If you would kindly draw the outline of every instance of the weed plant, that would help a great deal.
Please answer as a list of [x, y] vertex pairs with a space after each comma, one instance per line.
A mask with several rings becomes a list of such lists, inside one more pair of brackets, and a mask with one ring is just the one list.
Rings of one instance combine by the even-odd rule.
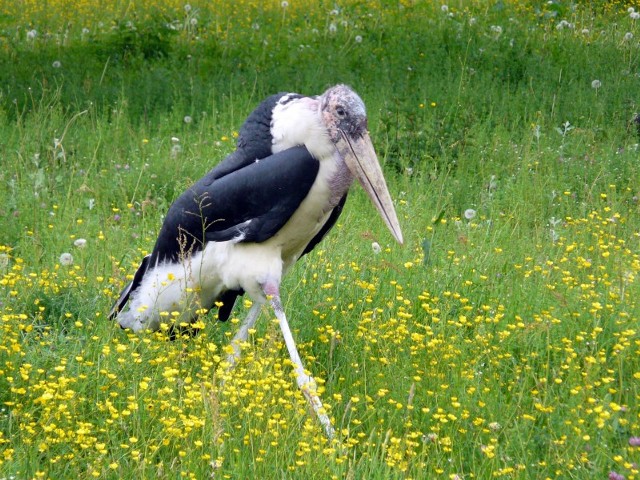
[[[640, 225], [639, 6], [631, 2], [585, 2], [457, 1], [446, 4], [407, 1], [277, 2], [22, 1], [0, 3], [0, 465], [0, 478], [288, 478], [447, 479], [640, 478]], [[214, 312], [201, 315], [199, 336], [168, 341], [166, 333], [132, 335], [106, 320], [106, 312], [153, 243], [169, 204], [188, 186], [231, 152], [242, 119], [267, 95], [283, 90], [315, 95], [339, 81], [355, 87], [368, 106], [371, 135], [385, 170], [407, 240], [402, 248], [394, 244], [363, 193], [356, 187], [336, 228], [314, 252], [301, 260], [282, 285], [288, 314], [305, 364], [321, 383], [321, 396], [338, 430], [339, 443], [328, 442], [298, 389], [277, 328], [266, 309], [235, 370], [226, 374], [219, 364], [250, 302], [239, 302], [229, 323], [216, 322]]]

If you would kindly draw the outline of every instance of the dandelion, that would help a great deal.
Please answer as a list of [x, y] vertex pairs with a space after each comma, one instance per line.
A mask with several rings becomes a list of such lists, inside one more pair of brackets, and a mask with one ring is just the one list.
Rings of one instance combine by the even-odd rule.
[[569, 22], [565, 20], [561, 20], [556, 26], [557, 31], [558, 30], [568, 29], [572, 29], [576, 26], [574, 24]]
[[52, 64], [52, 67], [57, 69], [61, 67], [61, 62], [59, 60], [55, 60]]
[[82, 35], [88, 35], [90, 32], [91, 31], [87, 28], [85, 26], [82, 30]]
[[449, 7], [445, 4], [444, 3], [441, 7], [441, 11], [445, 13], [447, 13], [449, 11]]
[[469, 208], [470, 209], [466, 209], [464, 213], [464, 217], [468, 220], [471, 220], [476, 217], [477, 212], [476, 211], [476, 210]]
[[355, 39], [354, 39], [356, 43], [361, 43], [362, 41], [362, 36], [360, 35], [356, 35]]
[[589, 29], [585, 28], [581, 30], [581, 33], [586, 36], [587, 35], [590, 33]]
[[477, 18], [475, 17], [471, 17], [469, 20], [469, 25], [473, 26], [474, 25], [477, 23]]
[[594, 79], [591, 83], [591, 87], [597, 91], [602, 85], [601, 81], [597, 79]]
[[281, 8], [286, 9], [289, 5], [288, 1], [282, 1], [281, 4]]
[[640, 12], [635, 12], [635, 11], [630, 13], [630, 18], [633, 20], [638, 20], [636, 19], [640, 18]]
[[64, 266], [69, 266], [73, 264], [73, 256], [69, 253], [64, 253], [60, 254], [59, 260], [60, 264]]
[[635, 11], [634, 7], [629, 7], [627, 10], [628, 14], [629, 12], [630, 14], [635, 12]]
[[632, 32], [628, 32], [624, 34], [623, 41], [627, 41], [627, 42], [633, 39], [633, 35], [634, 36]]
[[496, 34], [496, 36], [498, 36], [502, 34], [503, 30], [501, 26], [497, 25], [492, 25], [490, 28], [492, 32]]
[[190, 19], [189, 22], [191, 26], [195, 26], [199, 23], [198, 22], [197, 18], [194, 17]]
[[185, 4], [183, 8], [184, 8], [185, 13], [187, 13], [187, 14], [192, 10], [192, 6], [189, 4]]
[[329, 26], [329, 31], [332, 35], [333, 34], [337, 32], [337, 27], [335, 23], [331, 23]]
[[182, 151], [182, 147], [178, 144], [177, 143], [173, 145], [171, 149], [171, 158], [176, 158]]
[[380, 253], [381, 251], [381, 247], [378, 242], [372, 242], [371, 246], [373, 251], [376, 255]]
[[184, 116], [183, 120], [185, 124], [189, 124], [192, 123], [192, 117], [188, 115]]
[[32, 40], [36, 38], [37, 36], [37, 30], [33, 29], [27, 32], [27, 38], [28, 40]]
[[79, 248], [85, 248], [86, 244], [87, 244], [87, 240], [83, 238], [79, 238], [74, 241], [74, 246], [78, 247]]

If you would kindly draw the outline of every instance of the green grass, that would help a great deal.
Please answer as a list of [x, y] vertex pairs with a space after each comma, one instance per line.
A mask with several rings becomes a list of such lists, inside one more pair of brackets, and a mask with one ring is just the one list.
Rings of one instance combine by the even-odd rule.
[[[462, 478], [638, 478], [640, 423], [640, 196], [637, 123], [640, 56], [638, 25], [622, 3], [451, 2], [447, 13], [438, 6], [394, 2], [292, 5], [242, 3], [238, 8], [194, 2], [189, 13], [180, 5], [92, 9], [78, 3], [78, 17], [68, 24], [61, 2], [52, 2], [48, 11], [2, 7], [0, 34], [0, 478]], [[355, 186], [337, 228], [283, 282], [283, 301], [306, 366], [322, 385], [322, 395], [343, 446], [328, 443], [297, 387], [278, 328], [266, 308], [237, 368], [226, 374], [218, 365], [248, 305], [240, 304], [226, 325], [206, 315], [201, 335], [169, 342], [164, 334], [130, 335], [105, 319], [109, 307], [152, 243], [170, 204], [182, 191], [234, 149], [234, 136], [246, 116], [266, 95], [283, 90], [316, 95], [335, 82], [350, 83], [368, 104], [370, 134], [383, 165], [406, 239], [404, 247], [395, 244], [360, 188]], [[73, 265], [61, 265], [61, 254], [72, 253]]]

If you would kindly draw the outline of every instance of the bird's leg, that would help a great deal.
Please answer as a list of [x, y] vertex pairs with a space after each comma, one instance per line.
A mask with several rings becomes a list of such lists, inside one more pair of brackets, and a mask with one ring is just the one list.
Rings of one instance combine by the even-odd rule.
[[297, 384], [313, 409], [324, 428], [327, 436], [331, 441], [335, 436], [335, 431], [318, 395], [317, 394], [317, 386], [313, 377], [306, 372], [303, 365], [284, 312], [279, 295], [279, 289], [277, 285], [269, 284], [264, 287], [265, 294], [271, 297], [271, 304], [277, 318], [292, 362], [295, 368]]
[[243, 321], [238, 331], [232, 340], [231, 345], [234, 351], [227, 356], [228, 370], [232, 369], [240, 358], [241, 352], [241, 344], [248, 339], [249, 330], [253, 328], [259, 316], [262, 304], [258, 302], [254, 302], [247, 315]]

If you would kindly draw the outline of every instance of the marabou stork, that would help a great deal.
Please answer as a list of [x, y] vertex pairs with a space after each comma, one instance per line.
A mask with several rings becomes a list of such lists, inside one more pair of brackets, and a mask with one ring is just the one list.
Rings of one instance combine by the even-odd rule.
[[277, 318], [297, 376], [297, 383], [314, 409], [330, 438], [334, 436], [334, 431], [317, 395], [315, 381], [304, 369], [285, 316], [280, 297], [281, 278], [301, 256], [311, 251], [334, 225], [342, 210], [350, 186], [356, 177], [369, 196], [396, 240], [402, 244], [403, 239], [396, 213], [368, 133], [365, 106], [360, 97], [346, 85], [335, 85], [319, 96], [309, 97], [291, 93], [280, 93], [267, 98], [249, 116], [240, 130], [236, 150], [179, 197], [168, 211], [152, 253], [144, 258], [132, 281], [126, 286], [109, 314], [123, 327], [134, 331], [157, 330], [169, 312], [180, 312], [179, 321], [192, 322], [200, 308], [210, 309], [219, 304], [218, 315], [219, 320], [228, 320], [236, 298], [246, 292], [254, 302], [232, 343], [234, 352], [228, 357], [229, 366], [234, 365], [240, 355], [240, 344], [246, 341], [264, 303], [269, 300]]

